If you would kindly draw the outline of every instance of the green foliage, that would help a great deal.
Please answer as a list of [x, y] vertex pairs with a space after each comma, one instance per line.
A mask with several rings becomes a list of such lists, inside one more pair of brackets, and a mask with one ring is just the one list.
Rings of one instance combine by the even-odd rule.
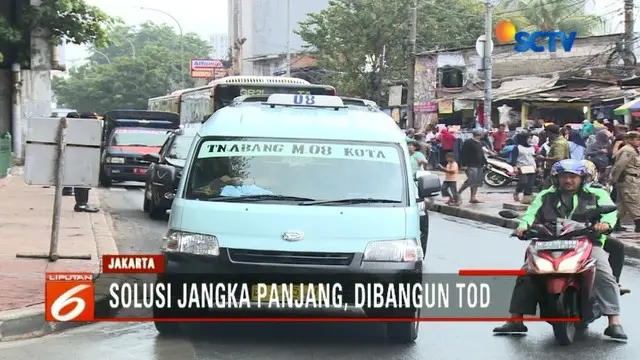
[[[328, 70], [328, 76], [323, 81], [336, 86], [342, 94], [361, 96], [383, 103], [383, 79], [406, 79], [410, 50], [408, 42], [409, 30], [409, 10], [412, 0], [336, 0], [331, 2], [329, 7], [317, 13], [310, 14], [307, 20], [301, 22], [298, 33], [314, 52], [319, 66]], [[477, 37], [483, 33], [483, 5], [476, 0], [440, 0], [436, 2], [428, 0], [418, 0], [417, 38], [417, 52], [439, 49], [473, 45]], [[384, 52], [385, 65], [381, 74], [381, 57]]]
[[[112, 44], [103, 48], [93, 48], [88, 64], [71, 69], [69, 78], [53, 77], [53, 88], [59, 103], [83, 111], [102, 112], [119, 108], [146, 109], [148, 98], [164, 95], [181, 87], [184, 79], [184, 87], [195, 86], [188, 73], [190, 58], [208, 58], [211, 50], [208, 42], [191, 33], [185, 34], [183, 39], [184, 55], [182, 59], [180, 50], [181, 38], [170, 25], [159, 25], [148, 22], [137, 28], [121, 25], [115, 26], [109, 34]], [[185, 74], [181, 74], [181, 64], [184, 64]]]
[[[117, 23], [117, 19], [109, 16], [97, 7], [88, 4], [83, 0], [43, 0], [37, 8], [31, 5], [25, 5], [16, 24], [12, 27], [5, 19], [0, 16], [0, 42], [16, 45], [17, 53], [28, 59], [28, 42], [26, 37], [35, 29], [40, 28], [50, 37], [52, 44], [68, 43], [81, 44], [96, 44], [100, 46], [105, 45], [108, 41], [108, 32], [111, 26]], [[18, 59], [19, 62], [26, 59]]]
[[576, 31], [579, 37], [591, 36], [603, 29], [604, 21], [601, 17], [594, 15], [587, 15], [584, 8], [585, 0], [506, 0], [501, 4], [498, 14], [503, 11], [505, 15], [498, 15], [495, 20], [511, 20], [519, 30], [530, 31], [542, 30], [543, 31], [552, 31], [559, 30], [565, 32]]

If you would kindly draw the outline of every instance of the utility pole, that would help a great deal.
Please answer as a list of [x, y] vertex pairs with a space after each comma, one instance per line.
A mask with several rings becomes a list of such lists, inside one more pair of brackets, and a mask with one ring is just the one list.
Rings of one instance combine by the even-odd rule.
[[487, 129], [491, 129], [492, 125], [491, 117], [492, 109], [492, 51], [492, 8], [491, 0], [486, 0], [485, 7], [485, 31], [484, 54], [484, 127]]
[[291, 5], [290, 0], [287, 0], [286, 5], [286, 18], [287, 24], [286, 29], [287, 33], [286, 48], [287, 53], [286, 64], [286, 76], [289, 77], [291, 76], [291, 30], [290, 25], [291, 27], [290, 7]]
[[[625, 77], [633, 76], [633, 69], [635, 66], [630, 58], [629, 53], [633, 54], [635, 46], [634, 45], [634, 0], [624, 0], [624, 23], [625, 27], [624, 38], [624, 49], [626, 50], [624, 56], [624, 71]], [[632, 123], [632, 117], [628, 113], [625, 117], [625, 124], [630, 126]], [[627, 97], [624, 101], [631, 101], [632, 97]]]
[[410, 9], [410, 38], [409, 36], [410, 54], [408, 72], [407, 111], [407, 128], [413, 128], [415, 124], [414, 102], [415, 90], [415, 70], [416, 54], [417, 20], [417, 0], [413, 0], [412, 6]]
[[625, 30], [624, 34], [625, 46], [628, 51], [633, 51], [634, 23], [634, 0], [624, 0], [624, 20]]

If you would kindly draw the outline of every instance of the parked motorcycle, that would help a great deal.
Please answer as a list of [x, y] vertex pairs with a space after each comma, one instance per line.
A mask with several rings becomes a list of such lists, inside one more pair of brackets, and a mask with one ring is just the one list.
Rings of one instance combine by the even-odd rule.
[[[522, 236], [519, 240], [532, 241], [526, 251], [526, 259], [524, 268], [532, 279], [539, 293], [540, 317], [545, 318], [578, 318], [579, 322], [550, 322], [557, 342], [562, 345], [572, 344], [577, 331], [584, 331], [588, 325], [602, 316], [593, 296], [593, 290], [596, 267], [595, 260], [590, 258], [593, 244], [597, 243], [599, 235], [592, 227], [602, 215], [616, 211], [616, 206], [601, 206], [588, 214], [589, 221], [584, 224], [570, 220], [562, 220], [555, 224], [555, 229], [551, 230], [543, 225], [535, 225]], [[519, 214], [508, 210], [499, 211], [501, 217], [509, 219], [517, 218]]]
[[506, 159], [498, 157], [487, 157], [487, 163], [484, 170], [484, 183], [491, 187], [497, 188], [498, 187], [504, 187], [518, 181], [516, 169], [507, 162]]

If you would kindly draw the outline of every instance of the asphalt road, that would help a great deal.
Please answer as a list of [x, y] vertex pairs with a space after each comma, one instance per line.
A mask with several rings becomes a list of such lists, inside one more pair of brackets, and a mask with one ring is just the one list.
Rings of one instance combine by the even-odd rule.
[[[640, 319], [636, 297], [640, 292], [640, 271], [633, 265], [628, 265], [623, 275], [623, 283], [635, 290], [622, 298], [623, 322], [631, 341], [625, 344], [607, 341], [601, 335], [606, 323], [603, 319], [592, 325], [586, 337], [570, 347], [555, 346], [551, 329], [547, 324], [529, 323], [529, 335], [517, 338], [493, 336], [491, 330], [497, 323], [422, 323], [418, 341], [412, 345], [390, 345], [386, 343], [384, 328], [377, 324], [265, 324], [197, 325], [186, 328], [187, 334], [181, 338], [165, 338], [158, 335], [151, 323], [100, 323], [37, 339], [0, 343], [0, 359], [84, 360], [93, 358], [151, 360], [222, 360], [226, 359], [243, 360], [267, 358], [304, 360], [328, 358], [340, 359], [397, 360], [430, 359], [454, 360], [459, 359], [496, 360], [523, 359], [563, 359], [599, 360], [604, 358], [629, 359], [640, 359], [640, 324], [632, 319]], [[427, 257], [428, 272], [454, 272], [460, 268], [511, 268], [519, 265], [525, 245], [508, 237], [508, 230], [474, 222], [464, 221], [432, 214], [430, 241]], [[150, 220], [141, 210], [143, 191], [136, 190], [104, 191], [104, 196], [114, 218], [119, 248], [123, 252], [153, 253], [157, 251], [166, 227], [165, 222]]]

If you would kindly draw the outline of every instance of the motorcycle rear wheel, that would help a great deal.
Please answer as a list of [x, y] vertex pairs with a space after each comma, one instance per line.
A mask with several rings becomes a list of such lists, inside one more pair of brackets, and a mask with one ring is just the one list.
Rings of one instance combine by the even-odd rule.
[[486, 171], [484, 177], [484, 183], [488, 185], [490, 187], [498, 188], [499, 187], [504, 187], [508, 185], [510, 181], [510, 179], [496, 173], [490, 171]]

